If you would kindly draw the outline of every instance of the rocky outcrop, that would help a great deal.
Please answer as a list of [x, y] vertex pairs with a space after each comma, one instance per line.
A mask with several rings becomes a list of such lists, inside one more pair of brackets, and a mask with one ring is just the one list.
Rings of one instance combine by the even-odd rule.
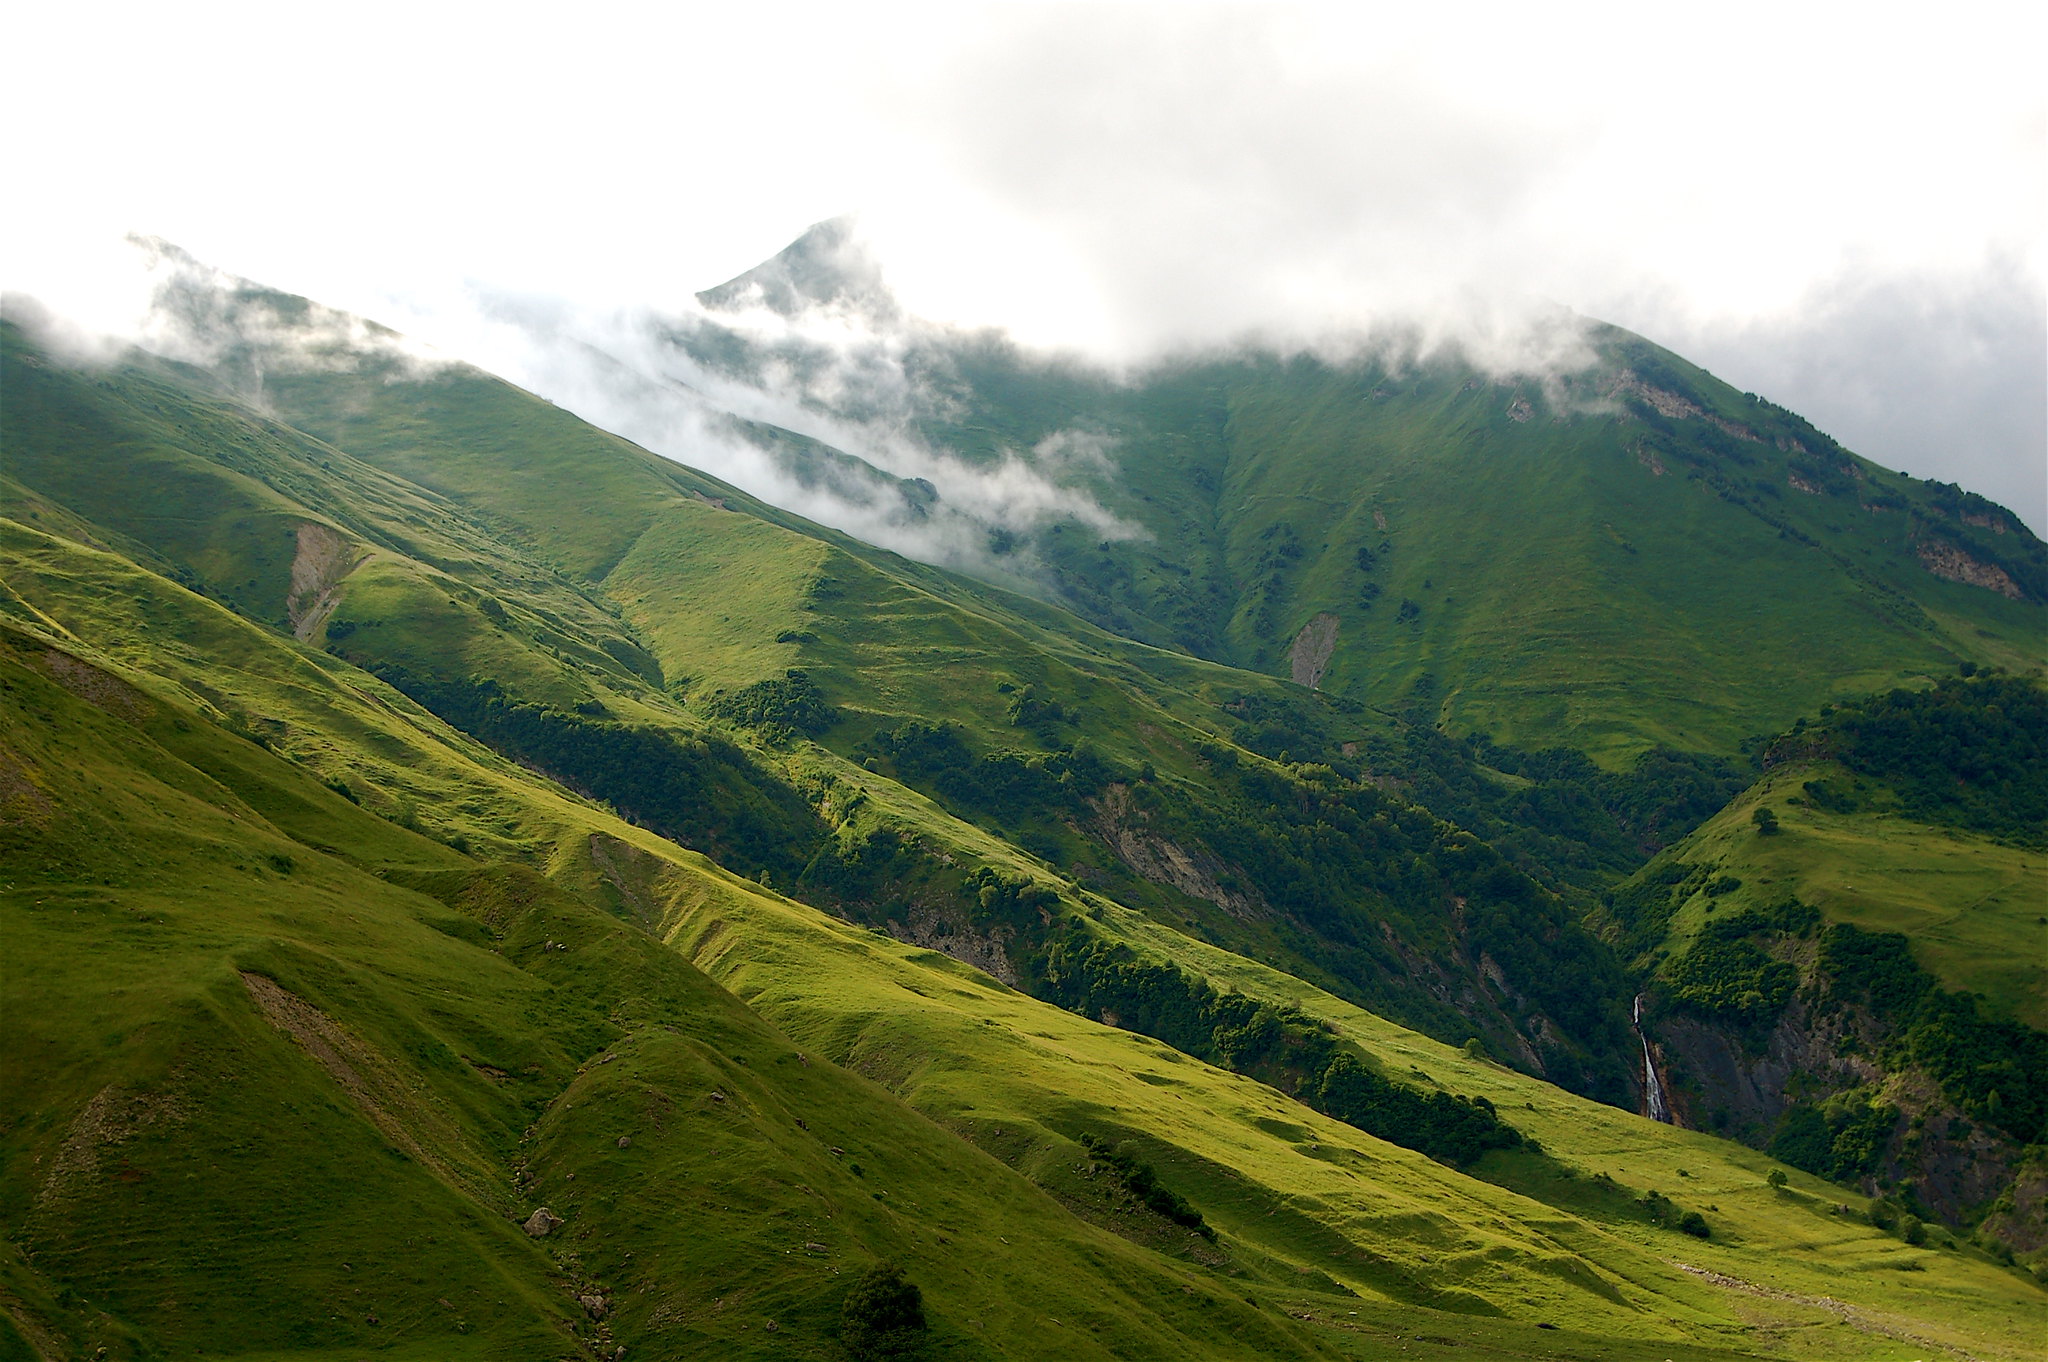
[[1682, 1012], [1671, 1014], [1654, 1028], [1655, 1041], [1672, 1071], [1681, 1076], [1670, 1096], [1678, 1124], [1765, 1139], [1790, 1104], [1788, 1089], [1796, 1076], [1807, 1090], [1835, 1091], [1879, 1080], [1881, 1073], [1861, 1052], [1866, 1046], [1841, 1013], [1816, 1019], [1802, 998], [1794, 998], [1760, 1050], [1750, 1050], [1741, 1036]]
[[1220, 879], [1230, 871], [1220, 860], [1200, 849], [1191, 851], [1145, 827], [1142, 813], [1132, 807], [1127, 786], [1113, 783], [1094, 803], [1096, 814], [1093, 831], [1133, 873], [1150, 882], [1166, 885], [1188, 896], [1210, 902], [1240, 920], [1270, 919], [1274, 912], [1255, 891], [1226, 888]]
[[1609, 389], [1609, 396], [1626, 396], [1638, 399], [1662, 416], [1672, 419], [1692, 419], [1705, 420], [1732, 437], [1750, 442], [1759, 442], [1760, 438], [1755, 431], [1740, 423], [1708, 412], [1684, 396], [1649, 384], [1631, 370], [1623, 370]]
[[1292, 680], [1310, 689], [1317, 689], [1333, 656], [1340, 622], [1335, 614], [1325, 612], [1317, 615], [1298, 633], [1289, 650]]
[[913, 905], [901, 916], [892, 916], [887, 923], [888, 933], [898, 940], [942, 953], [970, 965], [1013, 987], [1020, 984], [1021, 976], [1010, 959], [1005, 939], [993, 932], [976, 930], [948, 915], [928, 907]]
[[291, 583], [286, 602], [287, 615], [295, 636], [302, 642], [314, 639], [338, 603], [338, 587], [360, 559], [355, 545], [331, 527], [313, 521], [298, 525], [296, 552], [291, 572]]
[[1994, 591], [2012, 600], [2023, 600], [2025, 595], [2002, 568], [1981, 562], [1954, 545], [1942, 540], [1923, 540], [1917, 546], [1917, 552], [1924, 568], [1937, 577]]
[[[1944, 1099], [1938, 1085], [1918, 1070], [1888, 1071], [1877, 1057], [1884, 1053], [1884, 1034], [1861, 1009], [1814, 1010], [1804, 994], [1795, 996], [1763, 1043], [1681, 1011], [1668, 1014], [1655, 1026], [1653, 1044], [1665, 1062], [1676, 1123], [1727, 1135], [1766, 1149], [1792, 1106], [1823, 1106], [1829, 1097], [1855, 1090], [1881, 1094], [1882, 1103], [1897, 1110], [1873, 1175], [1864, 1179], [1859, 1190], [1872, 1195], [1885, 1187], [1908, 1186], [1923, 1212], [1964, 1231], [1988, 1209], [2013, 1201], [2025, 1151], [2011, 1140], [1965, 1115]], [[2048, 1243], [2048, 1218], [2016, 1216], [2008, 1226], [1994, 1216], [1986, 1228], [2020, 1252]]]

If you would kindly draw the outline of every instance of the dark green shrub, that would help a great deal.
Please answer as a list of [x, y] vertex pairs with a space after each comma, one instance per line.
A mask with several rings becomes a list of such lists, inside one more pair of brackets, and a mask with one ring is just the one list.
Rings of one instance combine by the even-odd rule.
[[911, 1356], [921, 1347], [927, 1328], [920, 1289], [908, 1280], [900, 1266], [882, 1262], [864, 1272], [848, 1293], [841, 1311], [841, 1340], [857, 1360], [881, 1359]]
[[1175, 1223], [1194, 1230], [1208, 1240], [1215, 1241], [1215, 1231], [1207, 1225], [1202, 1214], [1182, 1197], [1159, 1182], [1153, 1167], [1136, 1159], [1125, 1146], [1112, 1147], [1093, 1135], [1083, 1134], [1079, 1140], [1097, 1162], [1106, 1166], [1133, 1197], [1155, 1213]]
[[790, 668], [781, 679], [764, 680], [730, 692], [719, 692], [703, 704], [704, 711], [731, 724], [763, 729], [779, 726], [815, 735], [829, 729], [839, 718], [837, 710], [825, 701], [822, 694], [802, 669]]

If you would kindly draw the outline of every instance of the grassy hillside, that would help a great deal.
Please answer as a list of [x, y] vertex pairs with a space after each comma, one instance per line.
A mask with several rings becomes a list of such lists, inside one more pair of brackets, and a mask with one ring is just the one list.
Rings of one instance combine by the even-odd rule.
[[[972, 1356], [1316, 1355], [1321, 1349], [1233, 1294], [1188, 1299], [1186, 1270], [1076, 1219], [1044, 1193], [841, 1069], [800, 1056], [790, 1042], [647, 936], [525, 870], [486, 867], [364, 812], [291, 763], [85, 660], [6, 634], [8, 1010], [19, 1026], [5, 1122], [17, 1299], [30, 1334], [116, 1355], [317, 1356], [352, 1347], [406, 1356], [534, 1356], [631, 1339], [636, 1356], [833, 1355], [839, 1305], [854, 1274], [878, 1258], [902, 1261], [926, 1288], [936, 1345]], [[751, 895], [671, 849], [668, 873], [725, 902]], [[543, 1203], [566, 1222], [553, 1236], [532, 1240], [516, 1224]], [[1050, 1333], [1039, 1311], [1086, 1321], [1079, 1336]], [[917, 1189], [905, 1209], [872, 1194], [876, 1186]], [[1006, 1238], [1027, 1251], [999, 1265]], [[605, 1296], [600, 1319], [578, 1301]]]
[[[607, 1298], [606, 1329], [644, 1355], [775, 1355], [832, 1332], [839, 1265], [885, 1255], [906, 1261], [929, 1294], [937, 1334], [1014, 1355], [1201, 1355], [1378, 1354], [1426, 1332], [1447, 1352], [1623, 1357], [1735, 1340], [1716, 1290], [1688, 1302], [1708, 1322], [1675, 1334], [1656, 1296], [1696, 1287], [1617, 1240], [1330, 1122], [1262, 1088], [1019, 996], [941, 956], [904, 947], [755, 891], [574, 802], [529, 810], [533, 827], [553, 825], [562, 890], [519, 870], [492, 870], [366, 814], [291, 762], [107, 671], [11, 635], [10, 937], [35, 942], [9, 977], [10, 1013], [35, 1017], [33, 1085], [20, 1088], [7, 1167], [27, 1182], [12, 1204], [45, 1207], [10, 1233], [34, 1257], [19, 1290], [31, 1328], [85, 1345], [203, 1355], [314, 1356], [337, 1347], [490, 1356], [530, 1354], [578, 1323], [574, 1295]], [[653, 892], [672, 935], [724, 971], [759, 1008], [805, 1022], [784, 1041], [632, 929], [566, 892], [598, 876]], [[1074, 1137], [1126, 1138], [1220, 1233], [1213, 1248], [1106, 1189]], [[131, 573], [120, 592], [36, 593], [75, 635], [117, 623], [103, 603], [132, 600], [148, 580]], [[239, 677], [260, 677], [293, 652], [167, 583], [156, 589], [246, 640]], [[377, 686], [305, 677], [290, 716], [304, 726]], [[534, 802], [530, 776], [469, 769], [470, 805]], [[98, 1224], [107, 1215], [155, 1249], [149, 1273], [117, 1272]], [[886, 1099], [800, 1048], [896, 1086], [939, 1125], [904, 1125]], [[807, 981], [802, 1008], [779, 1006], [739, 971], [782, 968]], [[539, 1203], [567, 1219], [563, 1240], [534, 1244], [509, 1224]], [[420, 1256], [424, 1236], [466, 1255], [461, 1271]], [[745, 1115], [708, 1144], [692, 1127]], [[261, 1310], [278, 1337], [247, 1332], [249, 1309]], [[275, 1283], [276, 1297], [249, 1297], [247, 1279]], [[211, 1301], [198, 1319], [164, 1301]], [[386, 743], [422, 741], [387, 721]], [[661, 1308], [677, 1287], [696, 1310]], [[997, 1156], [984, 1163], [946, 1125]], [[393, 1225], [392, 1204], [424, 1208]]]
[[[1981, 992], [1996, 1011], [2048, 1029], [2048, 924], [2040, 920], [2048, 883], [2048, 857], [2040, 850], [1918, 822], [1895, 813], [1838, 812], [1819, 807], [1805, 791], [1814, 783], [1837, 787], [1855, 778], [1837, 763], [1821, 761], [1780, 766], [1669, 853], [1672, 862], [1712, 869], [1671, 915], [1666, 949], [1676, 952], [1714, 915], [1770, 905], [1789, 895], [1818, 908], [1826, 920], [1908, 937], [1915, 957], [1951, 990]], [[1759, 806], [1775, 811], [1779, 834], [1759, 837], [1752, 817]], [[1735, 888], [1711, 896], [1702, 887], [1725, 876], [1741, 881]]]
[[[1105, 537], [1074, 521], [1050, 525], [1028, 547], [1050, 568], [1051, 594], [1110, 630], [1340, 693], [1524, 748], [1568, 742], [1613, 767], [1656, 745], [1726, 754], [1831, 699], [1949, 670], [1960, 660], [2038, 667], [2048, 595], [2048, 550], [2011, 515], [1978, 497], [1874, 467], [1795, 416], [1621, 330], [1585, 325], [1586, 364], [1558, 375], [1494, 376], [1391, 335], [1341, 361], [1247, 353], [1170, 363], [1125, 378], [1028, 354], [988, 336], [965, 336], [884, 318], [877, 353], [900, 352], [912, 416], [932, 446], [984, 464], [1020, 457], [1089, 496], [1142, 534]], [[767, 365], [838, 372], [797, 326], [782, 340], [720, 326], [715, 317], [671, 334], [696, 359], [744, 378]], [[849, 264], [827, 225], [764, 268], [807, 286], [770, 288], [761, 301], [797, 316]], [[1106, 452], [1101, 464], [1060, 462], [1075, 440]], [[806, 397], [826, 409], [843, 400], [824, 382]]]
[[[1512, 865], [1384, 791], [1362, 766], [1317, 784], [1230, 748], [1276, 715], [1331, 755], [1372, 720], [1356, 707], [1300, 709], [1281, 682], [1117, 639], [1070, 618], [830, 535], [594, 430], [492, 378], [458, 366], [413, 373], [374, 356], [266, 371], [262, 391], [270, 410], [312, 423], [327, 442], [245, 419], [238, 462], [214, 459], [215, 429], [232, 411], [216, 396], [179, 401], [176, 375], [146, 364], [86, 375], [38, 364], [10, 367], [19, 473], [40, 502], [90, 524], [127, 515], [120, 481], [86, 477], [68, 454], [107, 421], [96, 398], [180, 457], [183, 477], [266, 492], [278, 503], [271, 536], [297, 546], [288, 573], [319, 606], [291, 621], [303, 637], [384, 677], [444, 721], [661, 833], [823, 904], [885, 923], [906, 898], [968, 939], [987, 926], [945, 847], [969, 821], [1078, 879], [1448, 1037], [1479, 1031], [1528, 1065], [1626, 1101], [1619, 974], [1519, 854]], [[790, 697], [809, 705], [801, 727], [845, 762], [874, 768], [936, 799], [950, 819], [923, 812], [884, 827], [820, 807], [820, 788], [787, 775]], [[138, 523], [149, 553], [221, 596], [178, 533]], [[870, 872], [853, 863], [874, 835], [930, 847]], [[1028, 973], [1043, 943], [1029, 915], [1009, 925], [1015, 967]], [[579, 488], [603, 487], [614, 502], [551, 494], [572, 467]], [[260, 598], [221, 597], [259, 620], [277, 613]], [[1476, 894], [1499, 902], [1460, 922], [1454, 906]], [[755, 735], [738, 746], [716, 730], [735, 724]]]
[[[2, 1347], [38, 1356], [693, 1356], [848, 1356], [840, 1312], [869, 1265], [894, 1260], [925, 1292], [927, 1357], [1866, 1357], [1873, 1345], [1976, 1358], [2023, 1357], [2045, 1318], [2033, 1280], [1938, 1229], [1910, 1243], [1805, 1173], [1775, 1189], [1763, 1154], [1575, 1097], [1485, 1055], [1596, 1082], [1630, 1055], [1626, 974], [1574, 913], [1615, 869], [1711, 808], [1734, 769], [1669, 757], [1605, 774], [1580, 755], [1451, 742], [1423, 723], [1107, 633], [1044, 605], [880, 554], [644, 453], [475, 371], [337, 354], [294, 367], [251, 349], [202, 374], [151, 361], [65, 371], [10, 329], [0, 416], [0, 910], [8, 915], [7, 1015], [25, 1020], [0, 1112]], [[1160, 1016], [1202, 995], [1245, 1024], [1189, 1037], [1102, 986], [1069, 1012], [1051, 968], [1117, 961]], [[1437, 1150], [1387, 1110], [1492, 1122], [1491, 1152]], [[1362, 998], [1427, 1021], [1456, 1051], [1360, 1007]], [[521, 1231], [541, 1205], [562, 1222], [540, 1238]]]

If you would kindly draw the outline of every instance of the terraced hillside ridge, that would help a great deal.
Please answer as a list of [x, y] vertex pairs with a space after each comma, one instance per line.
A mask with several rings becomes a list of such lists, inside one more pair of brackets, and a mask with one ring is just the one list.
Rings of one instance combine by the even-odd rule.
[[[1997, 1356], [1998, 1309], [2028, 1314], [2032, 1289], [1962, 1249], [1906, 1248], [1797, 1183], [1788, 1203], [1763, 1181], [1764, 1161], [1719, 1141], [1609, 1113], [1310, 993], [1388, 1071], [1481, 1094], [1543, 1136], [1546, 1152], [1474, 1180], [1150, 1042], [1033, 1002], [977, 972], [765, 893], [469, 747], [391, 691], [108, 555], [29, 538], [7, 558], [25, 633], [9, 632], [9, 914], [35, 968], [9, 972], [38, 1082], [17, 1094], [8, 1163], [34, 1216], [9, 1228], [24, 1332], [79, 1347], [227, 1356], [247, 1353], [246, 1309], [261, 1308], [283, 1356], [389, 1345], [442, 1355], [516, 1356], [572, 1337], [655, 1356], [776, 1354], [833, 1332], [834, 1267], [890, 1255], [923, 1281], [935, 1320], [1008, 1356], [1120, 1355], [1373, 1355], [1427, 1333], [1447, 1355], [1708, 1356], [1745, 1342], [1752, 1312], [1819, 1323], [1820, 1355], [1855, 1356], [1877, 1336], [1960, 1340]], [[490, 865], [365, 812], [396, 774], [419, 771], [477, 825], [526, 830], [527, 853]], [[223, 730], [199, 710], [156, 630], [240, 659], [222, 700], [266, 720], [273, 747]], [[1131, 1147], [1217, 1236], [1207, 1240], [1128, 1198], [1077, 1135]], [[1642, 1169], [1686, 1167], [1716, 1231], [1703, 1243], [1662, 1222]], [[351, 798], [321, 782], [314, 738], [371, 722]], [[1146, 1326], [1125, 1299], [1073, 1300], [1060, 1283], [1153, 1281], [1180, 1325]], [[605, 905], [607, 888], [752, 1003], [750, 1014]], [[1188, 963], [1266, 991], [1284, 977], [1203, 947]], [[100, 629], [162, 673], [80, 656]], [[1808, 1276], [1774, 1264], [1788, 1242], [1819, 1234]], [[150, 1245], [148, 1274], [97, 1229], [112, 1215], [124, 1242]], [[1068, 1269], [1040, 1235], [1097, 1246]], [[1044, 1280], [1009, 1281], [986, 1262], [1011, 1257]], [[1902, 1308], [1896, 1262], [1924, 1263]], [[125, 1027], [138, 1043], [100, 1052], [107, 1026]], [[463, 1254], [461, 1271], [430, 1257], [442, 1242]], [[198, 1318], [162, 1301], [213, 1301]], [[260, 1302], [241, 1283], [278, 1283]]]
[[[352, 323], [327, 350], [239, 338], [204, 369], [148, 356], [72, 369], [10, 326], [0, 376], [0, 910], [8, 915], [7, 1015], [27, 1019], [2, 1111], [5, 1347], [39, 1356], [858, 1356], [871, 1270], [893, 1264], [921, 1291], [925, 1328], [903, 1341], [932, 1357], [1700, 1357], [2027, 1356], [2048, 1316], [2014, 1209], [1953, 1231], [1732, 1140], [1641, 1119], [1629, 1003], [1642, 983], [1612, 886], [1756, 778], [1740, 752], [1662, 748], [1605, 768], [1574, 748], [1523, 749], [1100, 628], [1044, 599], [892, 556], [633, 446], [504, 383]], [[205, 315], [233, 342], [236, 308], [317, 317], [314, 305], [249, 288]]]

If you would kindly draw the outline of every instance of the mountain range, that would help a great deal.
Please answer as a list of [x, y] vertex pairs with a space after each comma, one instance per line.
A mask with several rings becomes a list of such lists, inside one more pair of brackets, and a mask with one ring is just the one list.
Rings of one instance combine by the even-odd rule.
[[905, 316], [838, 223], [688, 306], [581, 335], [530, 317], [547, 397], [321, 305], [174, 260], [152, 347], [80, 359], [29, 305], [0, 324], [0, 905], [8, 923], [0, 1355], [32, 1357], [1701, 1357], [2028, 1356], [2048, 1318], [2048, 1016], [2042, 1012], [2048, 843], [2048, 549], [2001, 506], [1869, 464], [1785, 410], [1624, 331], [1560, 316], [1512, 363], [1392, 330], [1312, 353], [1239, 348], [1118, 372]]

